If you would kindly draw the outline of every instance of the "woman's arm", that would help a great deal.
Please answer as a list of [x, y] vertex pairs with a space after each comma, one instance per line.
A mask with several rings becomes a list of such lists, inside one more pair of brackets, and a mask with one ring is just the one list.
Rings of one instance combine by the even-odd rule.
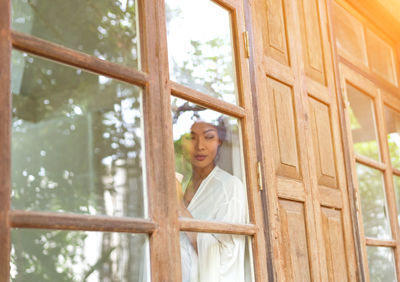
[[[180, 217], [193, 218], [193, 217], [190, 213], [185, 205], [183, 199], [179, 204], [179, 215]], [[197, 244], [197, 233], [193, 232], [185, 232], [188, 237], [191, 244], [196, 252], [197, 253], [198, 253]]]
[[[193, 218], [193, 217], [188, 210], [184, 202], [183, 198], [182, 187], [180, 182], [177, 178], [176, 181], [176, 187], [178, 199], [178, 213], [180, 217], [182, 217]], [[197, 253], [198, 252], [197, 247], [197, 234], [193, 232], [185, 232], [188, 237], [191, 244], [196, 252]]]

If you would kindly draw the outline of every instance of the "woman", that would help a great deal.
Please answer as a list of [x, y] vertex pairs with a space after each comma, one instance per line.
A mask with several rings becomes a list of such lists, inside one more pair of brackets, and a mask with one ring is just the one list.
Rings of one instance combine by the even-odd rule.
[[[224, 126], [217, 126], [204, 122], [195, 122], [191, 128], [191, 137], [188, 148], [193, 173], [180, 203], [180, 216], [191, 217], [202, 220], [236, 223], [246, 223], [247, 213], [247, 205], [245, 189], [239, 179], [218, 167], [215, 163], [225, 135]], [[244, 236], [223, 234], [191, 233], [185, 233], [181, 239], [182, 251], [183, 281], [192, 281], [209, 282], [215, 281], [222, 282], [239, 282], [244, 281], [244, 262], [245, 240]]]

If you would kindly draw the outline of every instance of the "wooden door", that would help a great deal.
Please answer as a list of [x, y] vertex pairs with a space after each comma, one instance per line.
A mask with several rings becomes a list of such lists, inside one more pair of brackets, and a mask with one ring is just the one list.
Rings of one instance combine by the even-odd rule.
[[257, 77], [260, 127], [265, 168], [264, 172], [268, 188], [267, 202], [270, 215], [271, 236], [276, 281], [355, 281], [357, 277], [357, 267], [345, 171], [338, 114], [337, 95], [334, 81], [330, 41], [327, 26], [326, 4], [324, 0], [291, 1], [279, 0], [256, 1], [253, 10], [255, 31], [254, 36], [261, 39], [256, 44]]
[[357, 221], [360, 231], [361, 246], [360, 261], [363, 266], [363, 275], [366, 281], [398, 281], [399, 273], [399, 262], [398, 185], [397, 143], [394, 141], [398, 134], [397, 122], [400, 102], [398, 98], [399, 92], [399, 69], [394, 39], [398, 34], [386, 34], [378, 29], [351, 7], [343, 1], [330, 1], [330, 8], [332, 17], [338, 76], [344, 103], [343, 115], [346, 121], [344, 125], [349, 156], [348, 165], [350, 171], [349, 178], [354, 184]]

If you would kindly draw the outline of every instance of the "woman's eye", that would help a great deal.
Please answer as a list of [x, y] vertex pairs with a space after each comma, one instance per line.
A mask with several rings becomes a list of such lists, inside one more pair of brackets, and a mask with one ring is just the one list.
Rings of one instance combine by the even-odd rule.
[[214, 137], [214, 135], [210, 135], [205, 137], [207, 139], [213, 139]]

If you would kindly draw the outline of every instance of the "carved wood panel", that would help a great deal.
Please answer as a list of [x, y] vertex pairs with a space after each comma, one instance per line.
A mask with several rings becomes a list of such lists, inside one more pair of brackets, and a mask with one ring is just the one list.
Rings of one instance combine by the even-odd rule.
[[266, 56], [270, 56], [281, 63], [285, 65], [289, 65], [289, 58], [287, 42], [286, 21], [285, 11], [284, 6], [284, 0], [267, 0], [264, 4], [264, 11], [266, 14], [266, 23], [267, 25], [264, 34], [263, 32], [264, 51]]
[[267, 81], [268, 89], [268, 93], [270, 93], [270, 102], [273, 106], [271, 111], [275, 135], [274, 133], [277, 149], [275, 152], [275, 157], [277, 172], [280, 175], [284, 175], [293, 178], [299, 178], [300, 176], [299, 162], [297, 140], [297, 135], [294, 102], [292, 88], [272, 78], [268, 78]]
[[304, 207], [303, 203], [295, 202], [293, 201], [279, 200], [281, 223], [281, 249], [283, 253], [283, 269], [285, 269], [285, 275], [286, 281], [311, 281], [309, 256], [308, 251], [308, 244], [305, 221]]
[[364, 30], [362, 24], [352, 17], [346, 10], [335, 3], [334, 2], [332, 6], [333, 10], [333, 22], [335, 27], [336, 45], [338, 49], [338, 53], [347, 59], [357, 64], [357, 65], [366, 66], [368, 65], [367, 58], [367, 54], [366, 50], [365, 41]]
[[328, 274], [329, 281], [348, 281], [347, 273], [346, 250], [345, 250], [343, 229], [342, 216], [340, 211], [333, 209], [321, 207], [324, 239], [326, 250], [326, 258], [327, 262]]
[[321, 33], [319, 17], [318, 8], [316, 0], [305, 0], [301, 1], [298, 1], [299, 6], [300, 22], [302, 39], [303, 47], [303, 61], [305, 66], [305, 70], [307, 75], [315, 80], [319, 81], [320, 83], [325, 84], [324, 58], [321, 37]]
[[366, 40], [368, 56], [371, 70], [375, 73], [384, 78], [393, 84], [397, 85], [396, 73], [395, 69], [394, 60], [394, 56], [392, 48], [389, 44], [379, 37], [369, 29], [366, 29]]
[[329, 109], [328, 106], [314, 99], [310, 98], [309, 102], [310, 106], [310, 120], [312, 129], [314, 154], [316, 164], [318, 184], [333, 187], [337, 187], [335, 158], [334, 154], [333, 139]]

